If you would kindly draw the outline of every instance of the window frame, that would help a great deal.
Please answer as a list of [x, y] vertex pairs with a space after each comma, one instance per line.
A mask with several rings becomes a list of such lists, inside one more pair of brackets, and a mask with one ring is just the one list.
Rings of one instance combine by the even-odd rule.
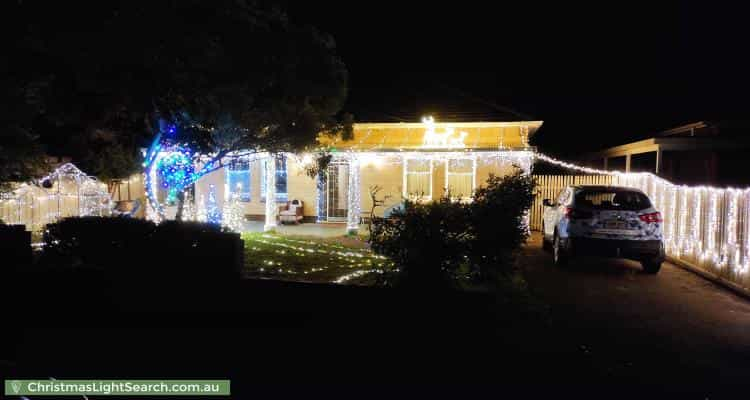
[[[247, 183], [246, 195], [243, 196], [243, 192], [239, 194], [238, 198], [240, 202], [252, 202], [252, 164], [250, 160], [234, 159], [225, 167], [225, 188], [226, 198], [230, 201], [232, 195], [236, 193], [235, 189], [231, 186], [231, 174], [238, 174], [247, 173]], [[232, 169], [234, 166], [240, 163], [244, 163], [247, 169], [239, 170]]]
[[450, 185], [449, 187], [450, 175], [458, 175], [465, 176], [470, 174], [468, 173], [450, 173], [450, 162], [454, 160], [470, 160], [472, 163], [472, 172], [470, 173], [471, 177], [472, 184], [471, 193], [466, 196], [456, 197], [451, 196], [450, 199], [453, 201], [470, 201], [476, 188], [477, 162], [477, 157], [463, 157], [459, 156], [445, 159], [445, 187], [446, 193], [449, 193]]
[[[403, 197], [415, 201], [431, 201], [434, 193], [433, 182], [434, 160], [431, 158], [427, 159], [414, 157], [409, 158], [404, 158], [403, 163]], [[429, 176], [429, 195], [410, 195], [407, 186], [408, 180], [408, 176], [410, 173], [415, 174], [425, 174]], [[409, 161], [425, 161], [429, 161], [429, 170], [427, 173], [419, 172], [410, 172], [408, 167]]]
[[[288, 159], [286, 154], [281, 153], [274, 156], [273, 157], [276, 163], [276, 180], [275, 203], [286, 203], [288, 200]], [[260, 173], [261, 177], [260, 182], [260, 202], [265, 203], [267, 199], [266, 192], [267, 163], [271, 157], [266, 157], [261, 159], [260, 169], [261, 169]], [[279, 182], [278, 177], [281, 170], [285, 178], [285, 192], [278, 191]], [[281, 161], [283, 168], [279, 168], [279, 162]]]

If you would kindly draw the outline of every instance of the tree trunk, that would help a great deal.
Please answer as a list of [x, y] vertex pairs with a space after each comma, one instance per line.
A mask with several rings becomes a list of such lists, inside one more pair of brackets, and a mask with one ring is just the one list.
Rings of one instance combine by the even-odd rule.
[[185, 200], [184, 191], [179, 191], [176, 198], [177, 198], [177, 208], [175, 218], [175, 220], [180, 221], [182, 221], [183, 215], [184, 204]]

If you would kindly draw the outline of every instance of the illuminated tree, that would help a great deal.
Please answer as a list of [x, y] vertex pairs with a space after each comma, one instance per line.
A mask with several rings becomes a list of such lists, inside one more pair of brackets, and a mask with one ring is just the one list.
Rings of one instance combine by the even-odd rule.
[[230, 197], [229, 201], [225, 202], [222, 215], [222, 225], [235, 232], [242, 232], [244, 227], [243, 203], [241, 203], [238, 195], [234, 193]]

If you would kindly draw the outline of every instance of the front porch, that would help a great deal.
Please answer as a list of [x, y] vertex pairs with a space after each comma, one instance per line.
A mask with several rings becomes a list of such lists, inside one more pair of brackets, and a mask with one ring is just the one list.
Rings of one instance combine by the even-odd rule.
[[[313, 168], [314, 154], [248, 152], [228, 155], [221, 167], [201, 177], [187, 195], [192, 201], [192, 209], [188, 219], [216, 221], [245, 232], [272, 231], [286, 234], [331, 237], [362, 233], [359, 225], [363, 217], [384, 215], [387, 210], [399, 207], [405, 199], [428, 201], [449, 197], [458, 201], [465, 200], [492, 175], [504, 176], [518, 167], [530, 174], [535, 150], [528, 146], [528, 138], [541, 125], [541, 121], [442, 123], [426, 118], [422, 123], [372, 123], [356, 124], [352, 139], [345, 140], [333, 137], [321, 136], [318, 144], [327, 151], [328, 165], [318, 172]], [[300, 226], [281, 226], [281, 220], [307, 222]], [[239, 215], [252, 222], [241, 222], [239, 228], [233, 226]], [[153, 192], [160, 190], [155, 179]]]

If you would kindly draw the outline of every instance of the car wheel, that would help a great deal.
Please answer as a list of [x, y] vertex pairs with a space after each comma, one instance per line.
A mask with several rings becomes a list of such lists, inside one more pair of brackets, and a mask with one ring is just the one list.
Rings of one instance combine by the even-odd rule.
[[644, 271], [649, 274], [657, 274], [660, 270], [662, 262], [648, 261], [642, 261], [641, 263]]
[[564, 249], [562, 248], [562, 244], [557, 234], [555, 234], [553, 240], [552, 251], [554, 264], [558, 266], [565, 266], [567, 263], [567, 256]]

